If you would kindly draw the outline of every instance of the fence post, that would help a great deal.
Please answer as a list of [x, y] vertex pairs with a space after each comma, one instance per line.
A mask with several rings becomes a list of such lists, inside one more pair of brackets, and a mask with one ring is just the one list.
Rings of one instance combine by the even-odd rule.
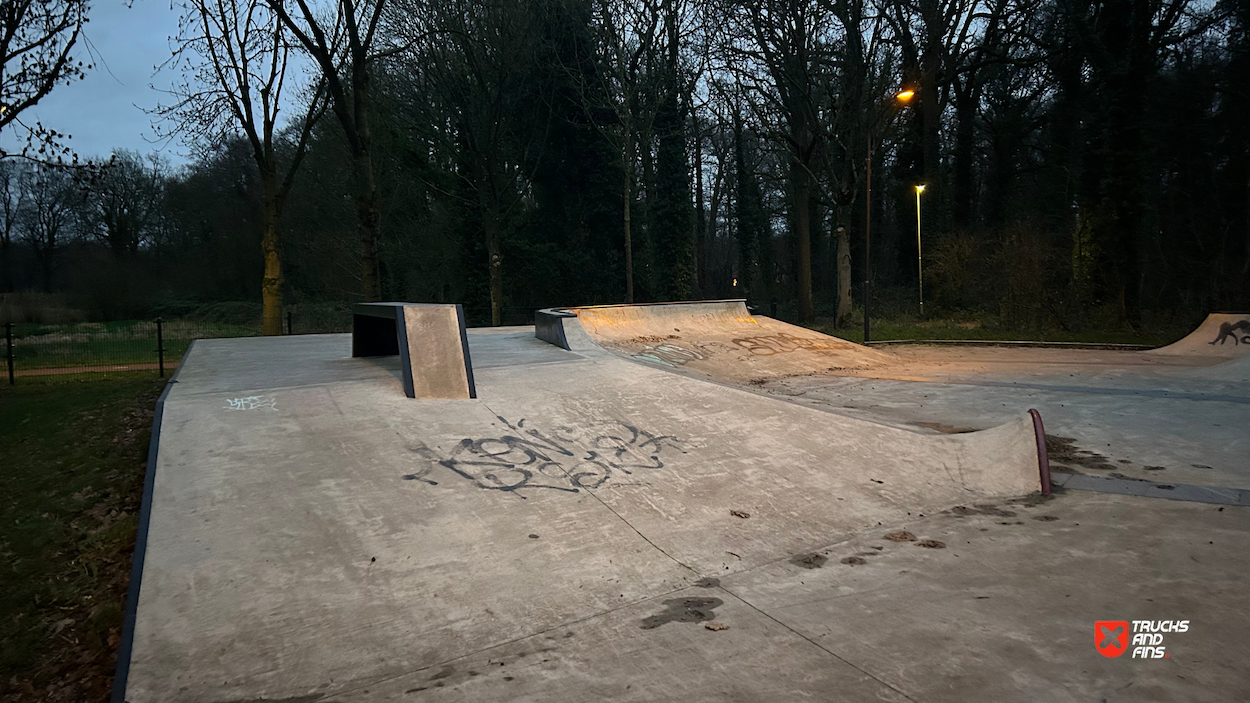
[[288, 309], [287, 316], [287, 334], [292, 336], [293, 332], [293, 321], [292, 312]]
[[163, 332], [163, 319], [159, 316], [156, 320], [157, 329], [158, 355], [159, 374], [160, 378], [164, 378], [165, 374], [164, 365]]
[[6, 354], [8, 375], [9, 385], [15, 385], [14, 360], [12, 330], [12, 322], [5, 322], [6, 334]]

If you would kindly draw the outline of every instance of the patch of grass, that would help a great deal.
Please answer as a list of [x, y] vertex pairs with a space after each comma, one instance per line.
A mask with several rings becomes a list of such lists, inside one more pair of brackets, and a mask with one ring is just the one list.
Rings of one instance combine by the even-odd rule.
[[[126, 321], [120, 322], [59, 324], [16, 324], [13, 329], [15, 365], [18, 370], [29, 369], [153, 363], [158, 361], [156, 323], [149, 321]], [[255, 336], [259, 331], [257, 327], [213, 322], [177, 320], [164, 323], [162, 333], [162, 345], [166, 362], [177, 362], [193, 339], [204, 338]]]
[[[1133, 344], [1160, 346], [1173, 342], [1187, 334], [1189, 330], [1143, 330], [1137, 331], [1121, 329], [1087, 330], [1075, 333], [1057, 329], [1022, 331], [984, 325], [974, 318], [950, 318], [922, 319], [909, 316], [880, 317], [871, 319], [871, 339], [875, 342], [890, 340], [977, 340], [1010, 341], [1078, 342], [1089, 344]], [[862, 315], [857, 315], [855, 321], [844, 327], [833, 326], [832, 320], [818, 318], [816, 322], [805, 326], [820, 332], [858, 343], [863, 341]]]
[[0, 697], [7, 701], [107, 701], [114, 666], [139, 509], [154, 403], [165, 382], [147, 377], [68, 383], [24, 383], [0, 390]]

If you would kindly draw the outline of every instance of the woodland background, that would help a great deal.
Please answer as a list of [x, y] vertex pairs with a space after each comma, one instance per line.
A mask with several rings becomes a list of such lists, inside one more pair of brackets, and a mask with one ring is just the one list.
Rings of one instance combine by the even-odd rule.
[[[152, 118], [161, 133], [195, 147], [194, 161], [175, 168], [157, 155], [123, 152], [69, 156], [71, 144], [51, 129], [21, 122], [17, 55], [5, 44], [1, 129], [24, 131], [30, 147], [0, 159], [0, 284], [11, 321], [112, 320], [205, 313], [260, 321], [263, 301], [268, 332], [281, 310], [371, 299], [464, 303], [477, 324], [520, 322], [540, 306], [740, 297], [779, 304], [795, 318], [845, 324], [863, 313], [869, 148], [872, 154], [871, 249], [874, 312], [914, 313], [917, 281], [916, 185], [922, 183], [925, 306], [930, 315], [971, 315], [1014, 329], [1147, 326], [1197, 318], [1209, 310], [1250, 308], [1250, 3], [1185, 0], [508, 0], [293, 0], [191, 0], [175, 7], [186, 18], [167, 67], [186, 78]], [[14, 0], [48, 14], [67, 13], [53, 59], [90, 7], [74, 0]]]

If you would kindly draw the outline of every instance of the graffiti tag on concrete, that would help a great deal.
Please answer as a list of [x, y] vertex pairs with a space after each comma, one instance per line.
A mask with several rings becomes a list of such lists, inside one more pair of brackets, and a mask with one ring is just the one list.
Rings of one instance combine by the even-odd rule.
[[633, 358], [673, 367], [683, 365], [692, 360], [700, 360], [706, 358], [699, 353], [674, 344], [662, 344], [655, 346], [646, 345], [639, 353], [632, 355]]
[[416, 473], [405, 475], [405, 479], [438, 485], [427, 476], [438, 465], [483, 489], [505, 491], [526, 498], [519, 491], [531, 489], [544, 489], [575, 493], [583, 489], [597, 488], [620, 476], [665, 468], [660, 455], [667, 449], [680, 448], [676, 437], [657, 435], [621, 421], [611, 421], [585, 428], [560, 427], [550, 433], [526, 426], [525, 419], [514, 424], [499, 417], [514, 433], [477, 439], [463, 438], [446, 458], [424, 445], [409, 447], [411, 451], [425, 458], [428, 463]]
[[276, 397], [254, 396], [240, 398], [228, 399], [227, 404], [224, 409], [232, 411], [241, 410], [267, 410], [276, 411]]
[[813, 350], [850, 349], [850, 344], [838, 341], [816, 338], [800, 337], [787, 333], [772, 335], [732, 339], [733, 343], [757, 355], [772, 355], [792, 352], [800, 349]]
[[[1250, 320], [1241, 320], [1234, 323], [1227, 322], [1221, 323], [1219, 333], [1216, 339], [1208, 344], [1214, 345], [1218, 344], [1223, 345], [1226, 340], [1230, 338], [1233, 340], [1235, 345], [1242, 343], [1250, 344]], [[1245, 331], [1246, 335], [1239, 337], [1238, 332]]]

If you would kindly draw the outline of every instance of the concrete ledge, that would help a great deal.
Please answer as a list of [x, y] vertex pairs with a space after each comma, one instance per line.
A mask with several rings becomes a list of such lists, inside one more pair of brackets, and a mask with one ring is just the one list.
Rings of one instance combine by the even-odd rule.
[[405, 395], [410, 398], [477, 398], [462, 306], [458, 304], [420, 304], [397, 302], [361, 303], [353, 306], [352, 356], [359, 357], [399, 355], [401, 359], [401, 371]]
[[591, 339], [583, 328], [577, 314], [569, 309], [549, 308], [535, 311], [535, 337], [566, 350], [575, 351], [588, 351], [602, 348]]

